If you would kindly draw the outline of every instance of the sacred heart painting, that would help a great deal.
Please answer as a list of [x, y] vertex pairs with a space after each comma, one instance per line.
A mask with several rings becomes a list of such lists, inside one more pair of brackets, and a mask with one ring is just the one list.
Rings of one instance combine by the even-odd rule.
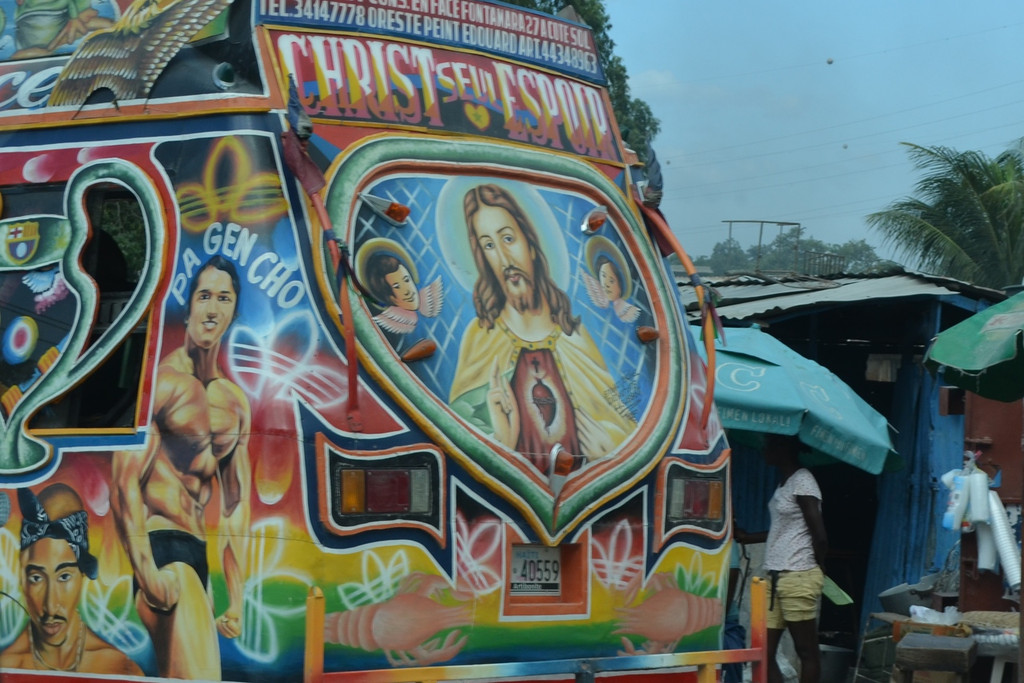
[[155, 290], [160, 271], [158, 259], [148, 259], [132, 298], [97, 339], [90, 340], [98, 303], [96, 284], [83, 269], [80, 260], [90, 232], [85, 196], [90, 187], [116, 185], [131, 193], [139, 202], [144, 219], [150, 255], [162, 252], [163, 235], [159, 197], [155, 187], [142, 170], [132, 164], [117, 160], [102, 160], [81, 166], [66, 183], [64, 198], [69, 215], [26, 215], [0, 220], [0, 332], [0, 471], [9, 474], [33, 470], [50, 458], [49, 444], [31, 435], [24, 425], [40, 407], [64, 393], [87, 375], [119, 345], [142, 318]]
[[649, 472], [678, 427], [686, 409], [686, 358], [678, 317], [667, 310], [676, 304], [649, 240], [616, 186], [595, 168], [571, 158], [469, 141], [438, 141], [407, 137], [372, 140], [348, 151], [328, 189], [327, 205], [335, 226], [345, 226], [358, 288], [350, 288], [358, 338], [369, 356], [368, 368], [417, 422], [464, 467], [523, 512], [542, 536], [554, 540], [565, 536], [595, 503], [606, 500]]

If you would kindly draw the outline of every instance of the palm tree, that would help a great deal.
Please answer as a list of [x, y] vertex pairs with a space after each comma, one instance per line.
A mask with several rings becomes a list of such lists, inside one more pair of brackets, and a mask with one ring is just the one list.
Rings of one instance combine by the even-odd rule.
[[931, 148], [908, 144], [915, 166], [926, 174], [916, 187], [916, 196], [894, 202], [888, 209], [867, 216], [869, 225], [883, 233], [885, 242], [924, 270], [994, 288], [1021, 283], [1024, 276], [1024, 139], [1013, 148], [992, 159], [978, 152], [961, 152], [941, 146]]

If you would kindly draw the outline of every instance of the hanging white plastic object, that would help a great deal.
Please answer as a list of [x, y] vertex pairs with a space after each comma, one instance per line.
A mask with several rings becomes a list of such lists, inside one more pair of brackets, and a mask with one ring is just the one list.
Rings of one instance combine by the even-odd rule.
[[969, 489], [967, 518], [971, 523], [987, 522], [990, 516], [988, 492], [989, 486], [988, 474], [980, 470], [974, 470], [968, 477], [968, 485]]
[[947, 507], [942, 520], [943, 527], [949, 530], [960, 531], [965, 511], [968, 505], [969, 491], [966, 480], [964, 476], [957, 475], [953, 477], [953, 484], [950, 490]]
[[1021, 583], [1021, 551], [1017, 544], [1012, 531], [1004, 508], [998, 495], [995, 491], [989, 490], [990, 521], [1005, 581], [1012, 591], [1018, 591]]
[[992, 528], [988, 523], [977, 522], [975, 527], [978, 559], [977, 564], [979, 570], [996, 572], [998, 558], [997, 549]]

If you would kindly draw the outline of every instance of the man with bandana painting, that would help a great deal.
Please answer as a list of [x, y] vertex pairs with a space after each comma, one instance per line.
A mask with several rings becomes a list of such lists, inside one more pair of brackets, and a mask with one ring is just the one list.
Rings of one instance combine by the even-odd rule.
[[142, 676], [142, 671], [129, 657], [103, 640], [85, 624], [77, 606], [86, 580], [97, 577], [97, 560], [89, 553], [88, 534], [88, 515], [79, 496], [65, 484], [53, 484], [42, 490], [37, 498], [28, 487], [18, 490], [19, 505], [23, 518], [20, 539], [20, 583], [29, 622], [9, 647], [0, 654], [0, 670], [21, 669], [52, 671], [69, 671], [97, 674]]

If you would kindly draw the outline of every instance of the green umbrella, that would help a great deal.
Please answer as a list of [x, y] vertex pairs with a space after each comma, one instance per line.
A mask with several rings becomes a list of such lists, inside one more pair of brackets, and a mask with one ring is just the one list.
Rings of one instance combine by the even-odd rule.
[[716, 360], [714, 401], [722, 427], [732, 431], [795, 435], [812, 450], [804, 459], [807, 464], [841, 461], [875, 474], [901, 466], [902, 462], [894, 452], [887, 420], [828, 369], [794, 351], [780, 341], [756, 327], [751, 328], [726, 328], [724, 345], [721, 339], [715, 340]]
[[1008, 402], [1024, 397], [1024, 293], [1020, 293], [980, 312], [938, 334], [926, 352], [925, 364], [940, 371], [946, 382], [988, 398]]

